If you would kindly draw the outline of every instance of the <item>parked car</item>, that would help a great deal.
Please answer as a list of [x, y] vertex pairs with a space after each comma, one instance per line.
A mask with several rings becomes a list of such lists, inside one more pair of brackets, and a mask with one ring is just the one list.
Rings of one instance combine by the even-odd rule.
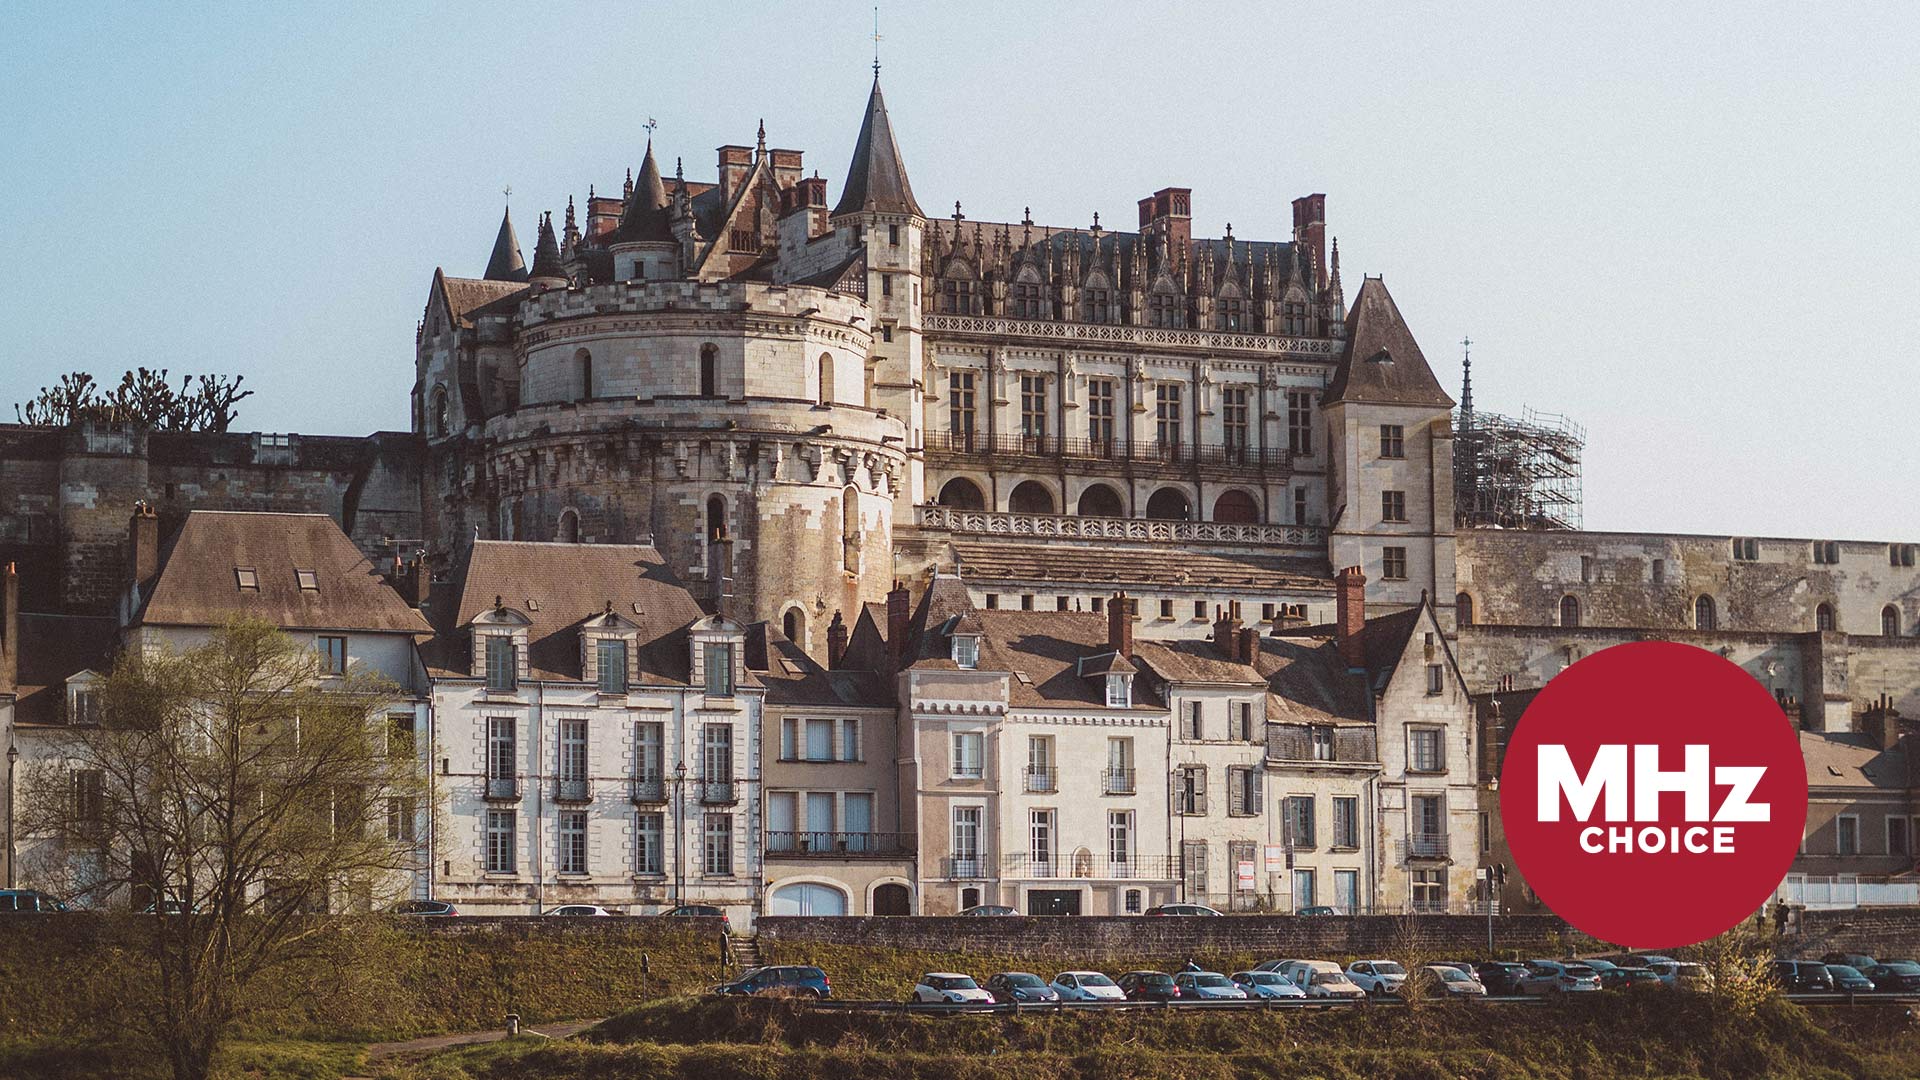
[[1349, 978], [1364, 990], [1377, 996], [1396, 992], [1407, 977], [1406, 969], [1397, 962], [1389, 960], [1363, 960], [1350, 963], [1346, 969]]
[[1242, 986], [1250, 998], [1263, 999], [1301, 999], [1306, 997], [1305, 991], [1277, 971], [1236, 971], [1229, 977], [1236, 983]]
[[1620, 986], [1621, 989], [1636, 990], [1661, 987], [1665, 985], [1659, 974], [1651, 968], [1639, 967], [1620, 967], [1615, 970], [1626, 979]]
[[1024, 972], [1004, 972], [991, 975], [983, 986], [996, 1002], [1039, 1003], [1054, 1003], [1060, 1000], [1060, 995], [1036, 975]]
[[1569, 963], [1547, 960], [1527, 961], [1528, 974], [1520, 980], [1520, 993], [1539, 995], [1574, 992], [1598, 992], [1602, 987], [1596, 971], [1584, 963]]
[[831, 997], [831, 982], [821, 968], [810, 966], [763, 966], [747, 970], [733, 980], [715, 987], [713, 993], [724, 996], [745, 995], [793, 996], [819, 998]]
[[1880, 963], [1874, 957], [1864, 954], [1851, 954], [1840, 952], [1830, 952], [1823, 955], [1821, 959], [1824, 963], [1848, 966], [1864, 973], [1868, 969]]
[[1309, 980], [1304, 989], [1307, 997], [1312, 998], [1367, 1000], [1367, 992], [1352, 982], [1343, 971], [1337, 969], [1332, 971], [1319, 970], [1312, 972]]
[[1320, 960], [1291, 960], [1282, 962], [1276, 970], [1304, 989], [1310, 989], [1312, 975], [1322, 973], [1338, 973], [1345, 977], [1344, 969], [1335, 962]]
[[1594, 970], [1600, 981], [1602, 989], [1619, 989], [1628, 986], [1632, 978], [1628, 969], [1619, 966], [1608, 960], [1595, 958], [1579, 961]]
[[1830, 964], [1826, 966], [1837, 992], [1872, 992], [1875, 988], [1873, 982], [1857, 969], [1849, 965]]
[[451, 917], [460, 914], [454, 905], [446, 901], [434, 900], [408, 900], [396, 903], [387, 909], [389, 914], [427, 917]]
[[576, 917], [603, 916], [612, 916], [616, 913], [598, 905], [574, 904], [558, 906], [546, 913], [551, 916]]
[[1836, 989], [1834, 979], [1826, 964], [1812, 961], [1776, 960], [1771, 971], [1786, 992], [1831, 992]]
[[1267, 960], [1255, 966], [1252, 970], [1259, 972], [1286, 972], [1288, 968], [1303, 962], [1296, 959]]
[[[1415, 971], [1409, 978], [1419, 980], [1423, 992], [1433, 997], [1485, 997], [1487, 993], [1486, 987], [1475, 978], [1451, 964], [1429, 964]], [[1405, 995], [1407, 980], [1403, 980], [1393, 992]]]
[[1007, 905], [981, 904], [964, 909], [957, 914], [964, 916], [1014, 916], [1019, 914], [1018, 910]]
[[1116, 982], [1127, 1001], [1163, 1001], [1178, 1000], [1183, 996], [1173, 976], [1163, 972], [1139, 970], [1123, 973]]
[[688, 904], [676, 907], [660, 913], [660, 917], [717, 917], [721, 919], [723, 931], [731, 933], [730, 919], [723, 909], [712, 905], [696, 904]]
[[1058, 973], [1050, 985], [1059, 995], [1062, 1002], [1097, 1002], [1125, 1000], [1125, 995], [1111, 978], [1097, 971], [1067, 971]]
[[1174, 982], [1183, 1000], [1245, 1000], [1249, 996], [1244, 988], [1220, 973], [1204, 971], [1183, 971], [1175, 976]]
[[1204, 904], [1174, 903], [1159, 905], [1148, 909], [1144, 914], [1151, 916], [1218, 916], [1222, 913]]
[[1299, 909], [1295, 914], [1303, 916], [1333, 916], [1339, 914], [1334, 907], [1325, 905], [1314, 905]]
[[1488, 961], [1475, 966], [1475, 973], [1491, 994], [1508, 996], [1521, 994], [1520, 983], [1529, 972], [1525, 964], [1508, 961]]
[[0, 914], [23, 913], [65, 913], [71, 910], [66, 903], [50, 895], [35, 890], [23, 889], [0, 890]]
[[911, 1001], [921, 1003], [966, 1004], [992, 1004], [995, 998], [971, 977], [964, 974], [947, 972], [934, 972], [923, 975], [913, 989]]
[[1910, 960], [1890, 960], [1862, 969], [1861, 973], [1872, 982], [1877, 992], [1910, 992], [1920, 991], [1920, 965]]
[[1658, 976], [1663, 984], [1671, 989], [1686, 990], [1707, 990], [1713, 986], [1713, 976], [1702, 964], [1669, 960], [1662, 960], [1648, 965]]

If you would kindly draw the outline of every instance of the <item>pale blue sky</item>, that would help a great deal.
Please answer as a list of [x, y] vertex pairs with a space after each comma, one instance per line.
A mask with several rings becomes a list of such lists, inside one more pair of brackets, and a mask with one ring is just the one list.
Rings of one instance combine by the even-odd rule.
[[[1294, 195], [1323, 191], [1348, 280], [1381, 272], [1445, 384], [1457, 388], [1460, 337], [1473, 336], [1477, 402], [1485, 409], [1566, 411], [1587, 426], [1586, 517], [1588, 527], [1920, 540], [1909, 447], [1919, 399], [1920, 184], [1918, 7], [1910, 4], [1028, 4], [885, 4], [882, 82], [916, 192], [930, 212], [1016, 220], [1023, 206], [1051, 224], [1130, 223], [1135, 199], [1167, 184], [1193, 187], [1196, 232], [1283, 239]], [[838, 193], [870, 76], [869, 3], [95, 5], [10, 2], [0, 21], [0, 378], [3, 409], [76, 366], [111, 375], [134, 364], [246, 374], [245, 428], [347, 433], [406, 427], [413, 338], [433, 269], [479, 275], [508, 185], [529, 259], [537, 211], [618, 186], [657, 117], [659, 151], [710, 178], [718, 144], [751, 141], [762, 116], [772, 145], [802, 149]]]

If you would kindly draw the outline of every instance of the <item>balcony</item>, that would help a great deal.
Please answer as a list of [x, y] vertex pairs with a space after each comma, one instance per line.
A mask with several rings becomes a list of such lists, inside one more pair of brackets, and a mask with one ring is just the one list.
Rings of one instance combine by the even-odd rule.
[[1088, 853], [1073, 855], [1056, 854], [1049, 856], [1023, 853], [1002, 856], [1000, 869], [1002, 878], [1029, 880], [1139, 880], [1172, 881], [1178, 879], [1178, 858], [1166, 856], [1135, 856], [1123, 859], [1100, 858]]
[[963, 430], [926, 432], [925, 449], [930, 456], [975, 459], [1043, 459], [1048, 461], [1128, 463], [1140, 466], [1205, 466], [1237, 469], [1246, 468], [1291, 472], [1292, 452], [1284, 447], [1254, 447], [1238, 442], [1199, 445], [1178, 441], [1077, 438], [1028, 433], [989, 433]]
[[517, 777], [502, 777], [490, 776], [484, 779], [483, 798], [490, 801], [518, 801], [521, 797]]
[[1415, 832], [1409, 835], [1402, 845], [1405, 859], [1447, 859], [1449, 852], [1448, 836], [1444, 833]]
[[941, 861], [941, 877], [951, 879], [965, 879], [986, 878], [989, 874], [992, 865], [986, 856], [978, 854], [945, 857]]
[[738, 802], [738, 795], [735, 782], [731, 780], [704, 780], [698, 782], [700, 802], [706, 805], [730, 805]]
[[958, 533], [1000, 536], [1175, 544], [1187, 543], [1259, 545], [1273, 547], [1325, 547], [1326, 528], [1319, 526], [1254, 524], [1101, 517], [1052, 514], [1003, 513], [924, 504], [916, 508], [916, 525]]
[[1211, 354], [1231, 352], [1271, 355], [1302, 355], [1329, 358], [1337, 356], [1341, 342], [1336, 339], [1235, 331], [1219, 331], [1181, 327], [1173, 328], [1028, 319], [956, 313], [931, 313], [923, 316], [922, 326], [928, 332], [942, 335], [1033, 338], [1052, 343], [1074, 341], [1201, 350]]
[[1057, 791], [1057, 771], [1050, 767], [1030, 767], [1025, 770], [1024, 790], [1029, 793], [1051, 793]]
[[592, 781], [584, 778], [562, 778], [556, 781], [554, 799], [560, 803], [582, 803], [591, 802], [593, 798]]
[[1133, 795], [1137, 791], [1134, 770], [1129, 769], [1121, 770], [1110, 769], [1102, 774], [1102, 795]]
[[630, 798], [632, 802], [640, 804], [654, 804], [668, 802], [665, 779], [656, 776], [630, 779]]
[[911, 834], [860, 832], [803, 831], [767, 831], [766, 836], [766, 851], [772, 855], [807, 857], [887, 856], [912, 853]]

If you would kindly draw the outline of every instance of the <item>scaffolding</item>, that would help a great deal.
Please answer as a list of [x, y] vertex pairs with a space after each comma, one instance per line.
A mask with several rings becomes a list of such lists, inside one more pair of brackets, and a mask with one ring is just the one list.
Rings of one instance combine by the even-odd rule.
[[1524, 409], [1519, 418], [1473, 410], [1470, 396], [1463, 395], [1463, 406], [1456, 420], [1455, 471], [1456, 520], [1461, 525], [1499, 528], [1576, 530], [1582, 527], [1581, 454], [1585, 444], [1585, 428], [1566, 416]]

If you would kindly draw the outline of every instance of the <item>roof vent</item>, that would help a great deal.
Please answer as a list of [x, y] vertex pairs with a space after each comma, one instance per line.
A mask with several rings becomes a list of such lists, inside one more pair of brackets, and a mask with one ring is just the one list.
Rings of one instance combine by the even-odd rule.
[[1394, 359], [1389, 350], [1383, 348], [1368, 358], [1370, 363], [1393, 363]]
[[528, 611], [536, 611], [540, 610], [539, 603], [536, 599], [529, 598], [524, 602]]
[[254, 568], [236, 568], [235, 572], [237, 588], [241, 590], [258, 591], [259, 587], [257, 573]]
[[304, 592], [317, 592], [317, 571], [309, 569], [295, 569], [296, 579], [299, 589]]

